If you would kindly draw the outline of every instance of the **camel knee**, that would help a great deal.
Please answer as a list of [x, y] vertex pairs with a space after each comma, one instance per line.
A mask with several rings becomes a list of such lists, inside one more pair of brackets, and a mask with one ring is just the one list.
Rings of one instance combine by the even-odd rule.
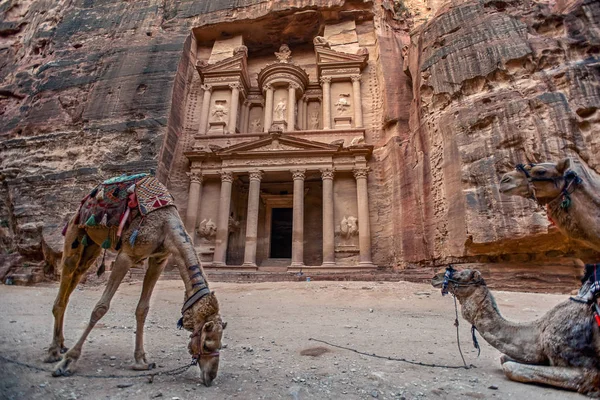
[[90, 321], [91, 324], [95, 324], [97, 322], [107, 313], [109, 309], [109, 305], [107, 304], [98, 304], [94, 309], [91, 316]]
[[139, 305], [136, 309], [135, 313], [137, 321], [145, 321], [146, 318], [149, 310], [149, 305]]

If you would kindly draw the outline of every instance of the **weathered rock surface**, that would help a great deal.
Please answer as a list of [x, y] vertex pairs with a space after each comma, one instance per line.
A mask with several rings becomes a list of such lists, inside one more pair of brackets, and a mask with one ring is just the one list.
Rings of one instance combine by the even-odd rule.
[[[525, 199], [501, 197], [497, 189], [499, 176], [518, 162], [536, 162], [575, 154], [600, 172], [598, 127], [600, 100], [600, 4], [593, 0], [547, 2], [500, 0], [408, 1], [404, 2], [332, 0], [320, 5], [308, 0], [275, 1], [245, 0], [193, 1], [189, 0], [89, 1], [8, 0], [0, 4], [0, 242], [6, 251], [15, 251], [27, 259], [42, 260], [42, 251], [57, 259], [61, 241], [46, 232], [56, 232], [94, 184], [105, 177], [157, 168], [164, 179], [171, 169], [184, 170], [182, 153], [190, 143], [182, 139], [188, 84], [196, 72], [187, 51], [193, 45], [189, 30], [226, 22], [232, 31], [260, 25], [260, 40], [278, 40], [280, 31], [300, 42], [322, 29], [322, 21], [314, 18], [314, 7], [326, 8], [330, 19], [359, 18], [365, 12], [375, 15], [373, 43], [357, 43], [377, 48], [370, 57], [377, 62], [376, 78], [369, 81], [373, 101], [369, 104], [367, 141], [375, 146], [369, 183], [374, 260], [376, 264], [418, 271], [449, 261], [471, 263], [494, 270], [531, 264], [559, 277], [572, 267], [565, 257], [578, 256], [590, 261], [598, 255], [568, 241], [549, 224], [544, 212]], [[354, 36], [347, 38], [348, 46], [356, 46]], [[172, 179], [185, 182], [183, 172]], [[343, 31], [326, 34], [348, 35]]]

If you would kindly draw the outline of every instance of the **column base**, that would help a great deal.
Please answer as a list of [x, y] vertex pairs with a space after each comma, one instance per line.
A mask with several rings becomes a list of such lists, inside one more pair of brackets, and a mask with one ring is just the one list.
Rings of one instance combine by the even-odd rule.
[[359, 264], [360, 267], [367, 268], [377, 268], [376, 264], [375, 266], [371, 261], [360, 261]]
[[302, 262], [292, 262], [290, 266], [291, 267], [304, 267], [304, 263]]
[[242, 265], [242, 267], [251, 267], [256, 268], [257, 266], [257, 264], [253, 262], [244, 262]]
[[214, 267], [225, 267], [226, 265], [226, 263], [222, 262], [212, 262], [211, 266], [212, 265]]
[[323, 262], [321, 266], [322, 267], [327, 268], [331, 267], [335, 267], [337, 264], [334, 262]]

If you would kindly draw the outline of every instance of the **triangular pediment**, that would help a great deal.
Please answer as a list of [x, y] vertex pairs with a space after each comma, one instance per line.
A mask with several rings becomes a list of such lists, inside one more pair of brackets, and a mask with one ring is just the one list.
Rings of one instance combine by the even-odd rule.
[[322, 47], [316, 47], [315, 49], [317, 57], [317, 64], [324, 66], [328, 64], [336, 65], [343, 64], [349, 64], [353, 65], [360, 66], [361, 70], [365, 66], [368, 59], [368, 54], [353, 54], [341, 52], [336, 51], [328, 48]]
[[224, 73], [236, 71], [240, 71], [244, 70], [245, 64], [245, 56], [242, 54], [236, 55], [220, 61], [214, 64], [210, 64], [200, 67], [200, 73], [205, 74]]
[[310, 152], [335, 152], [339, 150], [339, 146], [288, 136], [282, 135], [278, 133], [271, 133], [262, 138], [221, 149], [218, 153], [220, 156], [245, 154], [247, 155], [267, 153], [271, 155], [275, 155], [279, 153], [301, 152], [303, 153]]

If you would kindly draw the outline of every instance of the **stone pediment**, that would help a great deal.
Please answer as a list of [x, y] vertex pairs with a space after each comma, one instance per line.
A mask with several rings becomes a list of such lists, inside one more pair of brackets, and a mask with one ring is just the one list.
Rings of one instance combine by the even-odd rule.
[[337, 51], [324, 47], [319, 46], [315, 48], [319, 70], [330, 68], [351, 67], [357, 67], [362, 70], [366, 66], [368, 58], [368, 54], [351, 54]]
[[247, 90], [249, 87], [249, 80], [247, 72], [247, 54], [241, 51], [233, 56], [217, 62], [213, 64], [199, 63], [195, 66], [200, 75], [204, 83], [208, 83], [212, 84], [221, 82], [222, 79], [231, 79], [231, 82], [222, 81], [226, 83], [231, 83], [240, 78]]
[[198, 68], [202, 74], [221, 73], [236, 71], [242, 71], [244, 68], [244, 55], [236, 55], [229, 58], [220, 61], [214, 64], [200, 65]]
[[302, 139], [290, 136], [285, 136], [278, 134], [269, 134], [267, 137], [231, 146], [218, 151], [218, 156], [239, 155], [256, 155], [261, 154], [275, 155], [299, 152], [300, 153], [322, 152], [333, 153], [339, 150], [340, 146]]

